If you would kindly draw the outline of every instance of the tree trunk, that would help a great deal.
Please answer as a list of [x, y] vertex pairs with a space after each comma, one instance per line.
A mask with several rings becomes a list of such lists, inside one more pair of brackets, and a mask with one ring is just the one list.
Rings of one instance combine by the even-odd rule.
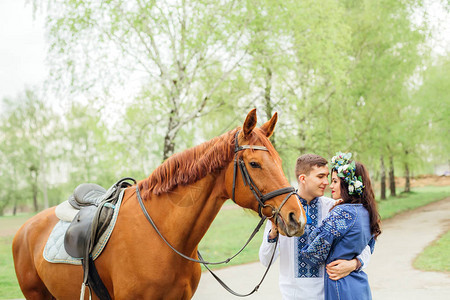
[[35, 166], [31, 166], [30, 169], [31, 182], [32, 188], [32, 192], [33, 202], [34, 212], [38, 212], [38, 204], [37, 199], [38, 189], [37, 182], [38, 172], [36, 167]]
[[[18, 197], [19, 196], [15, 195], [12, 197], [14, 198], [13, 211], [13, 215], [14, 217], [17, 213], [18, 203]], [[13, 180], [12, 183], [12, 189], [15, 191], [17, 191], [17, 184], [16, 180]], [[14, 178], [17, 178], [16, 171], [16, 169], [13, 170]]]
[[411, 191], [410, 186], [410, 175], [408, 163], [405, 163], [405, 187], [404, 191], [406, 192], [410, 192]]
[[394, 170], [393, 159], [392, 154], [389, 158], [390, 167], [389, 172], [389, 180], [390, 192], [390, 196], [394, 196], [395, 198], [396, 194], [395, 179]]
[[409, 151], [407, 150], [405, 150], [405, 183], [405, 187], [404, 192], [408, 192], [408, 194], [411, 190], [410, 181], [410, 173], [408, 161], [409, 156]]
[[164, 161], [172, 155], [174, 151], [174, 147], [175, 147], [174, 143], [170, 136], [169, 132], [165, 135], [164, 142], [163, 157], [163, 161]]
[[49, 206], [47, 189], [46, 172], [45, 163], [45, 159], [43, 154], [42, 151], [40, 157], [41, 161], [40, 166], [43, 168], [41, 169], [42, 175], [42, 183], [43, 195], [44, 205], [44, 209], [47, 209]]
[[172, 109], [170, 113], [169, 121], [167, 130], [164, 138], [163, 157], [163, 161], [164, 161], [171, 156], [174, 152], [175, 145], [174, 142], [174, 137], [173, 130], [176, 126], [175, 121], [176, 117], [175, 116], [175, 111]]
[[[272, 79], [272, 72], [270, 68], [266, 68], [266, 73], [265, 82], [266, 86], [265, 87], [265, 110], [268, 121], [272, 117], [273, 111], [273, 106], [271, 100]], [[275, 134], [274, 132], [270, 138], [270, 140], [274, 147], [276, 146], [275, 143]]]
[[380, 198], [383, 200], [387, 199], [386, 198], [386, 172], [384, 162], [384, 158], [382, 154], [380, 157]]

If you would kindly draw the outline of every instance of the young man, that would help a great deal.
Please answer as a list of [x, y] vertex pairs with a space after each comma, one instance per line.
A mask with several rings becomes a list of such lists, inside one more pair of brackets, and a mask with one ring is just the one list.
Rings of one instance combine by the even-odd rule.
[[356, 258], [352, 260], [337, 260], [325, 266], [321, 265], [317, 267], [311, 266], [303, 260], [299, 254], [301, 249], [306, 245], [308, 236], [322, 221], [335, 204], [335, 200], [323, 196], [325, 189], [329, 183], [328, 178], [329, 173], [327, 162], [323, 157], [312, 154], [306, 154], [298, 157], [295, 171], [298, 182], [298, 195], [308, 217], [304, 236], [290, 238], [278, 234], [276, 227], [271, 222], [267, 222], [259, 254], [260, 260], [266, 267], [269, 262], [278, 238], [280, 239], [279, 246], [276, 250], [275, 257], [280, 256], [280, 270], [279, 285], [283, 299], [307, 300], [324, 300], [324, 271], [328, 272], [330, 279], [337, 280], [346, 276], [353, 271], [358, 271], [370, 261], [370, 248], [368, 247]]

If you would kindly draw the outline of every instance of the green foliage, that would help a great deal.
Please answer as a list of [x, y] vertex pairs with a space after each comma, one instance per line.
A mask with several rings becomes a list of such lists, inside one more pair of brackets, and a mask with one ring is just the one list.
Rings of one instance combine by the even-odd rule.
[[[275, 111], [280, 114], [273, 141], [283, 160], [283, 167], [290, 181], [296, 182], [293, 172], [296, 157], [310, 151], [329, 158], [337, 151], [351, 151], [357, 160], [364, 162], [375, 179], [379, 178], [380, 157], [393, 158], [393, 166], [415, 175], [433, 171], [433, 164], [447, 161], [449, 142], [449, 69], [446, 55], [432, 60], [427, 42], [429, 29], [426, 20], [421, 26], [414, 23], [413, 13], [422, 11], [422, 1], [411, 0], [355, 1], [288, 1], [126, 1], [35, 1], [35, 5], [46, 8], [50, 67], [47, 94], [29, 90], [15, 98], [2, 101], [4, 112], [0, 116], [0, 179], [12, 183], [0, 191], [0, 214], [22, 207], [29, 208], [36, 197], [38, 209], [61, 202], [80, 181], [92, 181], [107, 186], [122, 176], [146, 177], [167, 157], [241, 125], [246, 114], [252, 107], [257, 107], [259, 124], [264, 123]], [[48, 101], [49, 95], [60, 99], [60, 111]]]
[[415, 138], [411, 141], [416, 145], [423, 142], [427, 147], [419, 152], [422, 157], [431, 152], [436, 161], [444, 161], [448, 160], [448, 150], [450, 146], [450, 140], [442, 136], [450, 131], [450, 123], [449, 119], [450, 113], [450, 87], [448, 83], [450, 79], [450, 60], [446, 57], [440, 57], [427, 66], [423, 74], [423, 83], [412, 95], [412, 102], [414, 105], [413, 109], [409, 109], [410, 114], [408, 116], [411, 123], [411, 129], [415, 134]]
[[[0, 120], [0, 130], [3, 142], [0, 145], [0, 178], [7, 182], [12, 182], [5, 190], [0, 193], [0, 213], [5, 203], [15, 207], [26, 198], [32, 198], [36, 200], [38, 189], [38, 185], [49, 171], [49, 162], [57, 157], [57, 149], [52, 147], [57, 137], [52, 130], [58, 125], [58, 117], [53, 111], [51, 107], [42, 100], [42, 96], [31, 90], [26, 90], [24, 94], [20, 95], [15, 99], [3, 99], [3, 106], [8, 108]], [[35, 212], [39, 209], [39, 205], [35, 200], [33, 204]], [[44, 198], [44, 207], [47, 202]], [[22, 191], [22, 196], [21, 194], [15, 191]]]
[[448, 250], [450, 246], [450, 231], [447, 231], [444, 235], [430, 245], [426, 247], [424, 251], [414, 260], [413, 266], [418, 269], [426, 271], [431, 271], [450, 272], [450, 257], [448, 254]]

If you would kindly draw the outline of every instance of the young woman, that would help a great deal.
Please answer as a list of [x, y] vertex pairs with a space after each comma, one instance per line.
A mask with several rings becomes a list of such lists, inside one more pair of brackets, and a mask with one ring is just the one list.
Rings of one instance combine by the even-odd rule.
[[[342, 199], [341, 203], [332, 209], [321, 225], [314, 230], [308, 238], [308, 243], [301, 251], [301, 256], [310, 264], [315, 265], [323, 263], [327, 264], [339, 259], [349, 260], [354, 258], [368, 245], [373, 249], [377, 236], [381, 233], [380, 226], [380, 218], [376, 206], [373, 190], [367, 169], [361, 163], [350, 160], [352, 153], [339, 153], [331, 159], [331, 172], [332, 178], [331, 182], [332, 196], [335, 200]], [[325, 285], [325, 299], [354, 299], [360, 300], [371, 299], [371, 292], [366, 274], [358, 268], [347, 276], [335, 281], [329, 278], [328, 273], [324, 275]]]

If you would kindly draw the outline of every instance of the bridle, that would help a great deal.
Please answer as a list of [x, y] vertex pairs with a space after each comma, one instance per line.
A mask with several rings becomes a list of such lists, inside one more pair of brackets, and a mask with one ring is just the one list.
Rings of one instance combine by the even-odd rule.
[[[251, 191], [255, 197], [259, 204], [258, 209], [258, 213], [261, 218], [263, 218], [262, 209], [269, 206], [272, 210], [272, 215], [266, 218], [274, 218], [275, 224], [276, 224], [278, 216], [282, 208], [287, 201], [291, 195], [296, 194], [296, 190], [292, 187], [287, 187], [283, 188], [264, 194], [257, 187], [252, 179], [242, 158], [238, 157], [239, 151], [247, 149], [269, 151], [266, 147], [262, 146], [252, 145], [245, 145], [239, 146], [238, 140], [238, 136], [240, 132], [239, 129], [235, 135], [235, 150], [234, 167], [233, 176], [232, 199], [235, 203], [235, 192], [237, 173], [238, 167], [240, 171], [244, 182], [244, 186], [248, 185]], [[288, 194], [281, 204], [277, 209], [272, 206], [265, 203], [266, 201], [284, 194]]]
[[[176, 249], [166, 240], [157, 227], [144, 205], [142, 198], [140, 194], [139, 185], [136, 185], [136, 193], [141, 208], [145, 216], [162, 240], [176, 253], [182, 257], [190, 261], [203, 264], [213, 276], [224, 288], [235, 296], [244, 297], [248, 296], [257, 291], [265, 278], [271, 266], [278, 243], [278, 239], [277, 241], [268, 266], [259, 283], [249, 294], [240, 294], [235, 292], [231, 289], [216, 275], [212, 271], [207, 265], [211, 265], [226, 264], [243, 251], [260, 229], [267, 218], [273, 218], [276, 225], [278, 216], [282, 208], [292, 194], [298, 195], [293, 187], [289, 187], [283, 188], [264, 194], [258, 189], [251, 177], [242, 158], [238, 155], [240, 151], [247, 149], [269, 151], [266, 147], [255, 145], [245, 145], [239, 146], [238, 141], [239, 129], [235, 135], [235, 152], [233, 176], [232, 199], [235, 203], [235, 192], [237, 173], [238, 167], [240, 171], [244, 182], [244, 186], [248, 185], [259, 204], [258, 207], [258, 213], [261, 219], [245, 244], [236, 254], [225, 260], [218, 262], [210, 262], [203, 260], [203, 259], [199, 251], [197, 251], [199, 260], [187, 256]], [[288, 194], [278, 208], [272, 206], [264, 203], [268, 200], [284, 194]], [[263, 214], [262, 211], [266, 207], [271, 207], [272, 211], [272, 215], [268, 217]]]

